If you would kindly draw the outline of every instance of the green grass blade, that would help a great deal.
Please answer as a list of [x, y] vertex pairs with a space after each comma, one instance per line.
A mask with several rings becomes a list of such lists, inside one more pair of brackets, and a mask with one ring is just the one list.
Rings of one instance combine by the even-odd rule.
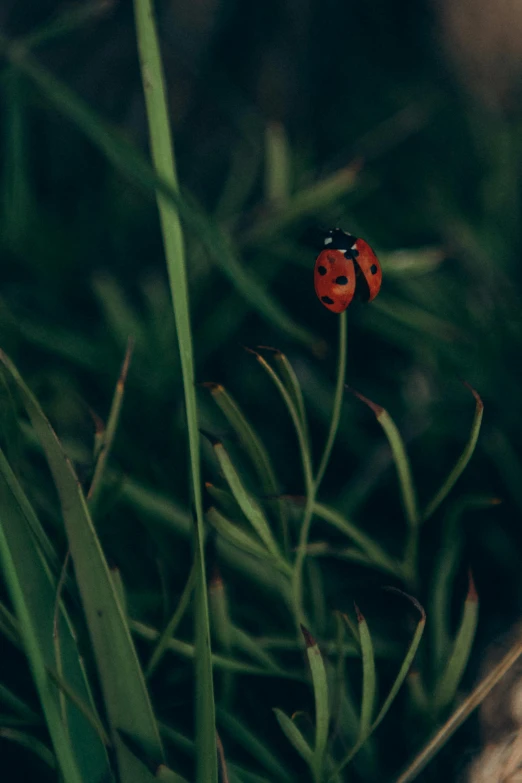
[[19, 697], [6, 686], [0, 682], [0, 702], [2, 703], [15, 713], [22, 719], [29, 723], [38, 724], [42, 724], [42, 717], [35, 712]]
[[369, 736], [371, 728], [373, 715], [375, 706], [376, 690], [377, 681], [373, 645], [366, 620], [356, 604], [355, 606], [357, 618], [362, 659], [362, 692], [359, 737], [361, 738]]
[[[225, 655], [230, 656], [232, 652], [233, 642], [233, 628], [229, 609], [228, 598], [223, 580], [219, 569], [215, 565], [209, 585], [209, 604], [211, 616], [212, 629], [220, 649]], [[231, 672], [222, 674], [221, 683], [220, 702], [224, 707], [229, 708], [233, 699], [234, 680]]]
[[20, 42], [25, 48], [30, 49], [42, 45], [63, 37], [91, 22], [95, 21], [100, 18], [110, 10], [110, 4], [105, 0], [93, 0], [83, 3], [81, 6], [68, 9], [56, 16], [50, 21], [35, 31], [23, 37]]
[[[426, 620], [426, 616], [424, 610], [417, 600], [410, 596], [394, 588], [393, 590], [408, 598], [420, 612], [421, 616], [409, 647], [400, 667], [399, 671], [393, 684], [377, 716], [370, 727], [370, 734], [374, 731], [383, 720], [408, 674], [422, 637]], [[367, 739], [369, 735], [360, 737], [355, 745], [347, 754], [342, 761], [336, 768], [334, 773], [329, 779], [331, 781], [336, 774], [340, 774], [343, 769], [354, 757]]]
[[218, 708], [217, 713], [219, 723], [234, 739], [248, 753], [255, 759], [257, 763], [270, 773], [270, 779], [281, 781], [281, 783], [286, 783], [289, 779], [289, 773], [273, 753], [270, 747], [260, 740], [258, 736], [248, 729], [243, 720], [239, 720], [230, 712]]
[[392, 451], [393, 457], [397, 472], [406, 519], [411, 529], [419, 526], [419, 515], [415, 490], [410, 465], [405, 446], [399, 431], [392, 419], [386, 410], [354, 390], [349, 390], [372, 410], [385, 433]]
[[457, 481], [469, 462], [474, 452], [479, 435], [483, 416], [483, 403], [479, 395], [467, 382], [466, 385], [474, 396], [476, 403], [475, 411], [470, 434], [468, 441], [462, 453], [458, 459], [454, 467], [438, 491], [427, 505], [422, 517], [423, 521], [428, 520], [445, 499]]
[[484, 700], [492, 690], [519, 660], [522, 655], [522, 640], [517, 639], [500, 661], [493, 668], [476, 687], [459, 705], [444, 724], [422, 749], [416, 757], [410, 763], [405, 771], [398, 777], [394, 783], [410, 783], [416, 779], [422, 771], [433, 758], [448, 742], [457, 729], [462, 725], [469, 716]]
[[[36, 515], [0, 449], [1, 493], [6, 514], [4, 528], [13, 553], [19, 553], [16, 559], [26, 594], [27, 605], [32, 614], [36, 632], [47, 673], [58, 687], [56, 693], [62, 721], [65, 728], [82, 777], [88, 779], [104, 776], [111, 777], [105, 745], [108, 741], [99, 718], [96, 713], [84, 667], [77, 645], [74, 629], [59, 597], [59, 588], [47, 565], [43, 554], [35, 543], [33, 532], [38, 521]], [[11, 509], [11, 517], [7, 516], [7, 509]]]
[[347, 315], [345, 310], [339, 315], [339, 344], [337, 378], [333, 406], [329, 430], [326, 442], [320, 463], [315, 478], [316, 493], [317, 492], [326, 471], [338, 429], [340, 418], [343, 399], [343, 392], [345, 383], [347, 356]]
[[[158, 191], [157, 198], [175, 319], [181, 363], [188, 432], [192, 484], [195, 507], [196, 569], [196, 594], [195, 613], [196, 635], [196, 695], [195, 714], [196, 736], [196, 783], [218, 783], [215, 725], [215, 711], [212, 672], [210, 631], [204, 549], [204, 527], [197, 404], [194, 386], [194, 366], [188, 290], [183, 238], [178, 212], [167, 198]], [[153, 8], [151, 0], [134, 0], [136, 30], [144, 94], [146, 103], [151, 149], [155, 171], [168, 182], [176, 193], [179, 191], [168, 112], [163, 69]]]
[[431, 644], [430, 651], [433, 661], [433, 668], [436, 678], [439, 677], [444, 663], [450, 654], [451, 646], [451, 638], [449, 626], [449, 619], [451, 615], [451, 600], [454, 579], [460, 560], [463, 542], [463, 538], [461, 530], [461, 517], [470, 510], [478, 510], [492, 507], [500, 502], [498, 499], [478, 496], [464, 496], [449, 508], [443, 520], [441, 542], [435, 561], [433, 571], [433, 584], [431, 590], [431, 599], [428, 614], [430, 620], [429, 625], [431, 632]]
[[145, 672], [147, 677], [151, 676], [163, 656], [169, 641], [175, 633], [178, 626], [186, 612], [193, 594], [196, 580], [196, 564], [194, 561], [185, 586], [181, 595], [177, 606], [172, 616], [161, 635], [155, 648], [151, 656]]
[[0, 727], [0, 739], [8, 740], [16, 743], [26, 750], [32, 752], [41, 759], [46, 765], [52, 769], [56, 769], [56, 759], [54, 755], [45, 744], [35, 737], [25, 732], [10, 728]]
[[278, 494], [280, 489], [267, 452], [261, 440], [237, 403], [222, 385], [214, 383], [204, 383], [204, 387], [208, 388], [213, 398], [237, 436], [241, 445], [247, 454], [259, 477], [263, 491], [267, 494]]
[[218, 441], [212, 444], [221, 469], [233, 495], [243, 513], [269, 552], [278, 560], [282, 557], [267, 520], [261, 507], [245, 488], [229, 456], [222, 443]]
[[94, 473], [87, 497], [89, 503], [91, 508], [95, 508], [99, 494], [108, 459], [116, 431], [120, 416], [125, 385], [132, 353], [133, 345], [133, 341], [129, 338], [125, 355], [116, 386], [110, 410], [106, 429], [103, 435], [96, 462]]
[[478, 620], [478, 610], [479, 606], [478, 597], [471, 572], [469, 572], [469, 587], [465, 602], [460, 625], [455, 639], [452, 652], [447, 661], [446, 667], [434, 689], [434, 707], [437, 712], [443, 711], [450, 705], [454, 698], [459, 684], [469, 659]]
[[[74, 783], [88, 783], [82, 776], [69, 739], [67, 730], [62, 721], [57, 689], [47, 674], [46, 664], [52, 660], [53, 651], [51, 634], [52, 628], [52, 609], [54, 596], [49, 595], [50, 586], [31, 540], [30, 535], [16, 509], [2, 473], [0, 477], [0, 496], [2, 507], [2, 517], [0, 523], [0, 559], [4, 579], [17, 615], [23, 645], [41, 703], [59, 767], [65, 779]], [[48, 615], [47, 632], [47, 643], [44, 648], [42, 643], [45, 630], [41, 623], [45, 613], [40, 611], [44, 605], [47, 609]], [[45, 596], [47, 591], [47, 601], [39, 602], [40, 595]]]
[[280, 377], [292, 400], [299, 414], [304, 432], [308, 443], [309, 438], [306, 411], [301, 386], [293, 368], [286, 355], [278, 349], [271, 348], [267, 346], [259, 346], [266, 350], [273, 351], [274, 361]]
[[314, 514], [319, 518], [333, 526], [356, 543], [368, 558], [372, 562], [378, 564], [380, 568], [396, 576], [402, 576], [400, 564], [384, 552], [381, 547], [352, 523], [344, 518], [339, 512], [325, 505], [316, 502], [314, 505]]
[[268, 123], [265, 133], [265, 184], [264, 188], [265, 198], [268, 202], [272, 201], [281, 203], [287, 199], [290, 193], [290, 153], [287, 136], [282, 124], [276, 122]]
[[291, 567], [280, 556], [276, 556], [264, 545], [238, 526], [231, 522], [216, 509], [212, 507], [207, 512], [206, 516], [208, 521], [217, 531], [224, 538], [232, 544], [242, 550], [263, 560], [267, 560], [284, 573], [291, 574]]
[[305, 761], [311, 769], [313, 769], [314, 757], [314, 753], [295, 724], [284, 712], [277, 708], [273, 709], [277, 720], [283, 732], [293, 747]]
[[189, 783], [186, 779], [163, 764], [160, 764], [156, 772], [155, 778], [162, 783]]
[[[236, 402], [221, 384], [211, 383], [205, 383], [204, 386], [210, 390], [213, 398], [237, 436], [241, 445], [248, 456], [258, 476], [263, 493], [270, 496], [278, 496], [280, 492], [280, 486], [275, 474], [268, 454], [260, 438]], [[270, 506], [276, 512], [281, 524], [282, 536], [285, 546], [288, 546], [288, 525], [285, 504], [280, 500], [270, 501]]]
[[316, 641], [305, 627], [301, 625], [301, 629], [305, 641], [307, 656], [311, 672], [315, 703], [315, 743], [313, 752], [312, 767], [315, 781], [320, 782], [323, 778], [329, 726], [329, 715], [328, 690], [326, 672], [322, 656]]
[[306, 620], [303, 604], [303, 566], [306, 555], [309, 534], [313, 513], [313, 506], [315, 498], [315, 488], [313, 478], [312, 463], [307, 434], [297, 407], [291, 395], [280, 377], [259, 353], [250, 349], [246, 349], [253, 354], [272, 380], [282, 397], [292, 420], [297, 435], [302, 462], [306, 495], [306, 499], [293, 573], [292, 587], [296, 624], [299, 625]]
[[[110, 723], [113, 729], [121, 729], [133, 736], [161, 761], [162, 749], [156, 724], [135, 650], [100, 544], [96, 535], [78, 479], [53, 430], [34, 397], [9, 359], [0, 351], [0, 359], [15, 384], [44, 452], [58, 492], [76, 576], [90, 632]], [[140, 779], [140, 771], [134, 767], [134, 761], [116, 735], [115, 742], [122, 779]]]
[[408, 598], [419, 612], [421, 616], [409, 647], [401, 665], [400, 669], [387, 697], [372, 725], [372, 731], [374, 731], [384, 718], [402, 685], [410, 669], [422, 637], [424, 631], [426, 620], [425, 611], [418, 601], [411, 596], [394, 589], [394, 591]]

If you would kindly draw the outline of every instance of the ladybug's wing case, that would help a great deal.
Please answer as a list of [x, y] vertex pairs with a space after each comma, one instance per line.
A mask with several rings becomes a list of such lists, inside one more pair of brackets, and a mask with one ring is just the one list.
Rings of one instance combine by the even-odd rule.
[[382, 270], [376, 255], [370, 246], [363, 239], [357, 239], [356, 246], [357, 253], [355, 260], [363, 275], [368, 289], [366, 300], [371, 301], [376, 297], [379, 292], [382, 281]]
[[316, 294], [322, 303], [332, 312], [341, 313], [348, 307], [354, 295], [356, 281], [354, 264], [352, 258], [347, 258], [341, 250], [323, 250], [319, 255], [316, 261], [314, 273], [314, 282]]

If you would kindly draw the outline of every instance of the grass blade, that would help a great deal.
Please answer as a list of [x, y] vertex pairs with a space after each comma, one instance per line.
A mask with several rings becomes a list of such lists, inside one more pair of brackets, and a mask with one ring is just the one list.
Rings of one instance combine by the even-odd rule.
[[434, 757], [448, 742], [450, 738], [476, 708], [481, 704], [491, 691], [505, 675], [519, 660], [522, 655], [522, 640], [518, 639], [512, 646], [505, 655], [484, 678], [459, 706], [408, 766], [406, 770], [396, 779], [395, 783], [410, 783], [415, 780], [426, 766]]
[[289, 779], [288, 771], [273, 754], [271, 749], [266, 745], [251, 731], [246, 726], [244, 721], [236, 719], [233, 714], [224, 710], [218, 708], [217, 714], [219, 722], [234, 739], [238, 743], [266, 770], [270, 773], [270, 780], [278, 780], [282, 783], [286, 783]]
[[469, 585], [459, 629], [456, 636], [451, 654], [447, 661], [446, 667], [435, 687], [434, 709], [438, 712], [442, 711], [450, 705], [454, 698], [459, 684], [469, 659], [478, 620], [478, 612], [479, 606], [478, 597], [471, 572], [469, 572]]
[[308, 744], [303, 736], [293, 721], [282, 711], [277, 708], [273, 708], [277, 720], [283, 732], [293, 747], [305, 761], [313, 770], [314, 754], [312, 749]]
[[[195, 506], [196, 556], [196, 599], [195, 612], [196, 634], [196, 699], [195, 712], [196, 734], [196, 783], [217, 783], [218, 778], [215, 727], [215, 711], [212, 672], [210, 631], [204, 549], [204, 528], [197, 405], [194, 386], [194, 366], [188, 290], [183, 238], [178, 212], [164, 195], [158, 191], [157, 198], [175, 319], [181, 363], [188, 434], [193, 494]], [[152, 0], [134, 0], [135, 21], [142, 78], [149, 127], [150, 143], [155, 170], [172, 188], [175, 193], [179, 191], [168, 112], [163, 69]]]
[[222, 443], [218, 441], [212, 444], [221, 469], [234, 497], [242, 511], [263, 543], [276, 560], [282, 557], [267, 520], [260, 506], [245, 488], [229, 456]]
[[438, 491], [427, 505], [422, 517], [423, 521], [429, 519], [439, 506], [445, 499], [465, 469], [474, 452], [480, 431], [483, 415], [484, 405], [478, 393], [467, 383], [464, 384], [470, 390], [474, 397], [476, 402], [475, 412], [468, 441], [462, 453], [458, 459], [454, 467]]
[[26, 733], [12, 728], [0, 727], [0, 739], [5, 739], [17, 743], [27, 751], [31, 752], [38, 756], [46, 765], [52, 769], [56, 769], [56, 760], [54, 755], [45, 744], [32, 735]]
[[[0, 351], [0, 359], [15, 384], [44, 452], [58, 492], [74, 567], [92, 641], [109, 719], [112, 727], [125, 731], [132, 736], [161, 761], [163, 753], [158, 731], [133, 643], [98, 539], [96, 535], [78, 479], [53, 430], [34, 397], [9, 359]], [[135, 768], [133, 759], [115, 733], [114, 738], [122, 779], [140, 779], [141, 772]]]
[[287, 199], [290, 193], [290, 153], [287, 136], [283, 124], [272, 122], [267, 125], [265, 133], [265, 183], [264, 190], [266, 200], [281, 203]]
[[[370, 734], [377, 728], [387, 713], [406, 677], [407, 676], [416, 653], [425, 628], [426, 616], [424, 610], [417, 600], [403, 592], [394, 588], [387, 588], [408, 598], [420, 612], [421, 616], [406, 655], [403, 660], [399, 671], [387, 697], [384, 702], [377, 716], [370, 727]], [[369, 734], [365, 736], [361, 736], [353, 748], [347, 754], [342, 761], [336, 768], [334, 773], [330, 776], [329, 780], [333, 780], [334, 776], [340, 774], [343, 769], [353, 758], [367, 739]]]
[[374, 656], [373, 645], [366, 620], [360, 611], [357, 605], [355, 605], [361, 647], [363, 678], [359, 737], [369, 737], [375, 704], [376, 692], [376, 672]]
[[371, 562], [378, 564], [380, 568], [396, 576], [402, 576], [401, 568], [400, 564], [384, 552], [381, 547], [352, 523], [344, 518], [339, 512], [325, 505], [318, 503], [314, 503], [314, 514], [319, 518], [327, 522], [355, 542], [365, 554]]
[[133, 341], [129, 338], [125, 355], [116, 386], [110, 410], [106, 429], [103, 433], [99, 447], [94, 473], [87, 497], [91, 508], [95, 508], [99, 494], [105, 470], [119, 420], [122, 406], [124, 390], [130, 362], [133, 348]]
[[301, 625], [301, 630], [305, 641], [307, 656], [311, 671], [315, 702], [315, 744], [313, 752], [312, 767], [314, 779], [318, 783], [323, 779], [329, 724], [328, 686], [325, 668], [322, 656], [316, 641], [305, 627]]
[[168, 645], [169, 640], [172, 638], [188, 607], [194, 590], [196, 578], [196, 564], [194, 561], [185, 586], [178, 603], [177, 607], [167, 625], [159, 638], [158, 642], [151, 656], [145, 672], [146, 677], [150, 677], [160, 661]]

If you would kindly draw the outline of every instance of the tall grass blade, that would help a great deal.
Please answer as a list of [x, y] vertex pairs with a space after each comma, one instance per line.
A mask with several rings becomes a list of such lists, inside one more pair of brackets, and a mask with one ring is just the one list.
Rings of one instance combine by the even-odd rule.
[[72, 466], [54, 432], [34, 397], [7, 356], [0, 351], [0, 359], [16, 387], [43, 449], [59, 495], [65, 526], [75, 570], [76, 577], [88, 623], [110, 723], [112, 727], [122, 781], [140, 780], [140, 767], [136, 768], [134, 759], [114, 733], [116, 729], [125, 731], [132, 736], [161, 761], [163, 753], [158, 731], [133, 643], [98, 539], [90, 517], [86, 501]]
[[[204, 549], [204, 521], [202, 497], [198, 417], [194, 383], [194, 365], [189, 306], [189, 297], [182, 230], [177, 210], [165, 196], [158, 191], [157, 199], [175, 318], [182, 372], [188, 434], [193, 495], [195, 506], [196, 569], [196, 687], [195, 723], [196, 727], [196, 783], [218, 783], [215, 728], [215, 710], [212, 672], [210, 631]], [[177, 195], [179, 190], [168, 111], [164, 75], [152, 0], [134, 0], [135, 20], [141, 71], [148, 119], [151, 150], [155, 169]]]

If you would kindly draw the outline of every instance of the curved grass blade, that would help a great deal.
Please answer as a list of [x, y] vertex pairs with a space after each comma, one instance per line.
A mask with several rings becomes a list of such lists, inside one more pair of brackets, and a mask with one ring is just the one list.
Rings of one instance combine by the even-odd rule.
[[282, 559], [279, 549], [270, 529], [268, 522], [260, 506], [245, 488], [222, 443], [218, 441], [213, 443], [213, 448], [222, 471], [234, 497], [244, 514], [267, 549], [275, 559]]
[[[16, 513], [16, 508], [12, 506], [2, 477], [0, 484], [0, 490], [2, 502], [2, 522], [0, 526], [0, 560], [6, 585], [17, 615], [23, 645], [42, 706], [60, 770], [66, 779], [72, 783], [87, 783], [83, 779], [71, 746], [67, 731], [62, 721], [57, 690], [47, 674], [45, 657], [41, 644], [42, 629], [39, 625], [34, 599], [39, 594], [34, 592], [35, 579], [45, 588], [45, 576], [40, 564], [33, 560], [34, 549], [23, 525], [18, 525], [20, 518]], [[52, 656], [52, 639], [47, 643], [47, 654]], [[24, 568], [23, 578], [19, 574], [20, 563]]]
[[[217, 783], [218, 777], [215, 732], [215, 711], [211, 656], [211, 645], [204, 547], [204, 518], [202, 497], [198, 414], [194, 383], [194, 366], [187, 277], [182, 230], [178, 211], [158, 189], [156, 194], [173, 305], [181, 364], [190, 456], [192, 488], [195, 506], [196, 580], [195, 625], [196, 653], [195, 669], [196, 783]], [[143, 86], [148, 120], [151, 151], [155, 169], [177, 195], [179, 190], [169, 118], [164, 75], [152, 0], [134, 0], [135, 23]]]
[[109, 414], [107, 425], [102, 437], [99, 449], [94, 472], [90, 487], [87, 495], [87, 499], [91, 508], [95, 508], [99, 495], [105, 470], [119, 420], [122, 406], [124, 390], [133, 348], [133, 340], [129, 338], [125, 355], [116, 386]]
[[313, 750], [308, 744], [298, 728], [295, 724], [284, 712], [277, 708], [273, 708], [277, 720], [283, 732], [291, 744], [313, 771], [314, 755]]
[[334, 775], [338, 775], [357, 753], [373, 731], [377, 728], [387, 713], [405, 679], [409, 671], [423, 634], [426, 620], [426, 616], [424, 610], [418, 601], [414, 598], [395, 588], [387, 588], [408, 598], [421, 614], [421, 616], [406, 655], [402, 662], [399, 672], [377, 716], [371, 725], [369, 732], [366, 736], [360, 736], [356, 744], [346, 755], [342, 761], [336, 768], [334, 773], [330, 776], [329, 780], [333, 779]]
[[362, 682], [362, 693], [359, 737], [368, 737], [370, 733], [375, 704], [376, 692], [376, 669], [373, 649], [373, 645], [366, 620], [360, 611], [357, 605], [355, 604], [361, 649], [363, 677]]
[[0, 496], [2, 500], [4, 533], [9, 545], [17, 570], [17, 576], [23, 588], [27, 609], [31, 613], [40, 653], [47, 674], [58, 688], [54, 691], [62, 722], [82, 778], [90, 779], [104, 776], [111, 777], [107, 754], [105, 749], [106, 737], [95, 709], [72, 625], [61, 601], [54, 601], [57, 591], [56, 582], [33, 535], [36, 523], [40, 525], [36, 515], [0, 449]]
[[[204, 386], [210, 390], [213, 398], [237, 436], [241, 445], [247, 454], [259, 478], [262, 490], [267, 496], [278, 496], [280, 492], [280, 486], [274, 472], [267, 452], [260, 438], [236, 402], [222, 385], [214, 383], [205, 383]], [[276, 499], [270, 503], [278, 515], [281, 524], [282, 536], [286, 548], [288, 548], [288, 525], [284, 503]]]
[[315, 703], [315, 743], [313, 751], [312, 766], [314, 780], [318, 782], [322, 780], [325, 763], [325, 757], [328, 738], [329, 720], [328, 688], [325, 668], [321, 653], [316, 641], [305, 627], [301, 625], [301, 630], [305, 641], [307, 656], [311, 672]]
[[248, 533], [227, 519], [212, 506], [207, 512], [206, 516], [208, 521], [218, 532], [224, 538], [229, 542], [240, 549], [263, 560], [267, 560], [283, 573], [287, 574], [291, 574], [291, 568], [281, 556], [277, 555], [267, 549], [265, 545], [254, 538]]
[[267, 350], [273, 352], [274, 361], [278, 370], [279, 376], [293, 401], [300, 417], [304, 433], [308, 442], [309, 438], [306, 411], [301, 386], [293, 368], [286, 355], [278, 349], [267, 346], [259, 346], [260, 349]]
[[419, 526], [419, 516], [416, 494], [413, 481], [409, 459], [402, 438], [398, 429], [387, 411], [358, 392], [347, 387], [350, 391], [370, 408], [384, 431], [390, 445], [397, 472], [406, 519], [411, 529]]
[[434, 709], [438, 712], [442, 711], [450, 705], [454, 698], [459, 684], [469, 659], [478, 620], [478, 610], [479, 606], [478, 597], [472, 575], [470, 570], [469, 575], [469, 585], [460, 625], [454, 643], [453, 648], [445, 669], [436, 685], [434, 692]]
[[[144, 746], [149, 747], [161, 761], [163, 753], [158, 731], [133, 643], [98, 539], [91, 520], [85, 498], [71, 464], [53, 430], [34, 397], [7, 356], [0, 350], [0, 359], [15, 384], [44, 452], [58, 492], [76, 576], [92, 641], [108, 715], [113, 731], [121, 729], [136, 737]], [[134, 768], [134, 761], [115, 734], [115, 743], [122, 780], [140, 780], [140, 770]]]
[[278, 482], [274, 472], [267, 452], [261, 440], [237, 403], [222, 385], [215, 383], [204, 383], [203, 386], [209, 390], [213, 398], [237, 436], [241, 445], [247, 454], [259, 477], [263, 491], [267, 494], [278, 494], [280, 490]]
[[303, 604], [303, 565], [306, 555], [308, 540], [313, 513], [313, 506], [315, 498], [315, 490], [313, 476], [311, 456], [306, 432], [297, 408], [290, 394], [279, 376], [259, 353], [248, 348], [246, 350], [253, 354], [274, 383], [282, 397], [291, 417], [297, 435], [303, 467], [304, 480], [306, 493], [306, 499], [296, 556], [293, 571], [292, 587], [296, 625], [306, 619]]
[[163, 764], [160, 764], [155, 774], [155, 778], [162, 783], [189, 783], [187, 779], [175, 772]]
[[449, 626], [450, 608], [453, 582], [460, 558], [463, 544], [460, 524], [461, 518], [468, 510], [489, 508], [500, 503], [499, 499], [479, 496], [465, 496], [450, 507], [443, 520], [442, 539], [434, 565], [430, 607], [429, 613], [431, 633], [431, 647], [430, 652], [433, 659], [433, 667], [436, 678], [440, 676], [444, 661], [449, 657], [451, 645], [451, 638]]
[[0, 739], [4, 739], [18, 744], [26, 750], [32, 752], [41, 759], [46, 765], [52, 769], [56, 769], [56, 759], [54, 755], [45, 744], [35, 737], [25, 732], [10, 728], [4, 727], [0, 727]]
[[208, 494], [213, 501], [218, 504], [221, 510], [226, 516], [239, 521], [239, 520], [244, 524], [248, 523], [239, 505], [232, 494], [228, 490], [224, 490], [216, 486], [209, 482], [205, 482], [205, 488]]
[[522, 656], [522, 640], [518, 639], [503, 657], [459, 706], [408, 766], [406, 770], [396, 779], [395, 783], [410, 783], [416, 779], [422, 771], [434, 757], [448, 742], [454, 733], [477, 707], [481, 704], [491, 691]]
[[374, 563], [384, 570], [396, 576], [402, 577], [402, 573], [400, 564], [384, 552], [378, 544], [371, 538], [361, 531], [352, 523], [347, 520], [338, 512], [325, 505], [316, 502], [314, 505], [314, 514], [322, 520], [327, 522], [354, 541], [368, 558], [369, 561]]
[[178, 603], [177, 607], [167, 625], [159, 638], [158, 642], [151, 656], [145, 672], [145, 677], [150, 677], [154, 671], [168, 646], [168, 642], [173, 636], [187, 609], [191, 599], [195, 587], [196, 577], [196, 564], [194, 561], [185, 586]]
[[[233, 642], [233, 628], [230, 616], [228, 600], [222, 576], [217, 566], [215, 566], [209, 585], [209, 604], [211, 615], [211, 621], [216, 640], [221, 650], [225, 655], [230, 656], [232, 652]], [[232, 673], [228, 672], [221, 677], [221, 702], [225, 708], [230, 706], [233, 697], [234, 681]], [[221, 761], [222, 773], [225, 762], [224, 757]]]
[[[285, 670], [268, 670], [259, 666], [255, 666], [233, 658], [228, 658], [218, 654], [212, 653], [212, 664], [217, 669], [234, 672], [240, 674], [265, 676], [278, 676], [295, 680], [301, 682], [305, 679], [299, 674], [293, 671]], [[187, 660], [193, 660], [195, 657], [195, 646], [181, 640], [171, 638], [167, 645], [167, 649], [178, 656]], [[131, 630], [144, 640], [155, 641], [160, 637], [160, 632], [156, 629], [135, 620], [130, 620], [130, 624]]]
[[484, 405], [478, 393], [466, 382], [463, 384], [470, 390], [474, 397], [476, 402], [475, 411], [470, 434], [468, 441], [462, 453], [458, 459], [454, 467], [438, 491], [427, 505], [425, 510], [422, 515], [422, 521], [428, 520], [445, 499], [457, 481], [469, 462], [474, 452], [480, 431], [483, 415]]
[[234, 717], [232, 713], [219, 708], [217, 709], [218, 721], [223, 727], [246, 752], [250, 754], [263, 768], [269, 772], [272, 780], [278, 780], [282, 783], [286, 783], [290, 778], [288, 772], [279, 760], [274, 755], [271, 749], [264, 743], [251, 731], [246, 726], [244, 721], [241, 721]]
[[37, 724], [42, 724], [42, 717], [38, 714], [24, 701], [6, 686], [0, 682], [0, 701], [11, 710], [16, 713], [22, 719], [28, 723]]

